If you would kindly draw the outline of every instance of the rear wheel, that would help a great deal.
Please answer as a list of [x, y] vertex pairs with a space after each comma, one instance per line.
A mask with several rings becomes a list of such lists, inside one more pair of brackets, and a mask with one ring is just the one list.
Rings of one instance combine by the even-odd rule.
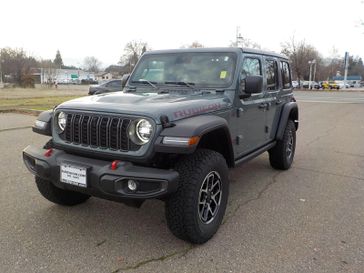
[[271, 166], [276, 169], [286, 170], [290, 168], [294, 158], [296, 143], [296, 129], [293, 120], [288, 120], [284, 133], [282, 140], [277, 141], [277, 144], [273, 148], [269, 150], [269, 158]]
[[201, 244], [209, 240], [215, 234], [219, 227], [224, 216], [227, 203], [229, 187], [228, 176], [228, 168], [225, 160], [223, 156], [215, 151], [202, 149], [197, 151], [192, 155], [188, 156], [179, 162], [175, 168], [179, 172], [180, 178], [178, 189], [166, 202], [166, 212], [167, 224], [174, 235], [179, 238], [197, 244]]
[[61, 189], [55, 186], [49, 181], [36, 176], [35, 179], [36, 184], [39, 191], [42, 195], [44, 197], [48, 200], [59, 205], [70, 206], [76, 205], [84, 202], [90, 198], [90, 196], [88, 195], [72, 191], [66, 190]]

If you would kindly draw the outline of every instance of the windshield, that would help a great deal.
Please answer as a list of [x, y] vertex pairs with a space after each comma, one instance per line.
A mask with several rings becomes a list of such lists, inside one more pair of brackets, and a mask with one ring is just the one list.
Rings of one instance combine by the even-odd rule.
[[211, 88], [219, 88], [228, 87], [232, 82], [236, 64], [236, 54], [232, 53], [214, 53], [210, 52], [188, 53], [182, 53], [154, 54], [143, 56], [141, 60], [132, 75], [130, 82], [133, 84], [143, 84], [150, 83], [154, 84], [188, 86]]

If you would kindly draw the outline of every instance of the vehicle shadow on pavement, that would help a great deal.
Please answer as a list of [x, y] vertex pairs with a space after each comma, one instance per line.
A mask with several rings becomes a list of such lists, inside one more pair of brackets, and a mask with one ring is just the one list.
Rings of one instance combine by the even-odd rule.
[[[164, 215], [164, 202], [156, 200], [146, 201], [140, 209], [132, 208], [125, 205], [96, 198], [91, 198], [86, 203], [73, 207], [65, 207], [54, 205], [43, 199], [39, 196], [41, 207], [33, 213], [26, 224], [29, 230], [28, 236], [34, 241], [40, 241], [43, 246], [39, 251], [39, 255], [58, 256], [66, 260], [70, 259], [77, 263], [89, 263], [88, 256], [103, 257], [103, 265], [107, 264], [114, 268], [132, 268], [144, 261], [169, 258], [175, 255], [181, 255], [195, 247], [174, 237], [170, 232], [167, 227]], [[222, 226], [229, 225], [230, 220], [242, 204], [257, 197], [267, 184], [271, 183], [270, 178], [277, 172], [270, 168], [266, 156], [261, 156], [251, 162], [230, 170], [230, 192], [229, 205]], [[198, 248], [204, 248], [210, 245], [221, 244], [226, 235], [220, 227], [219, 236]], [[85, 249], [86, 253], [80, 252], [79, 249]], [[48, 253], [41, 253], [48, 249]]]

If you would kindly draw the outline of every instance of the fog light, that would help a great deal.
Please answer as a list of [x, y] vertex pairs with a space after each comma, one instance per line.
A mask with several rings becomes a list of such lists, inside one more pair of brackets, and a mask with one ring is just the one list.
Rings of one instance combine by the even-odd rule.
[[137, 183], [133, 180], [128, 180], [128, 189], [131, 191], [135, 191], [137, 188]]

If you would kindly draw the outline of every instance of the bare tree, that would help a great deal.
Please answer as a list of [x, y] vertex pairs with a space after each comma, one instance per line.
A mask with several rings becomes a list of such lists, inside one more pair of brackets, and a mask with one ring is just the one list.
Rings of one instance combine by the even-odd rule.
[[261, 45], [255, 42], [248, 38], [244, 37], [238, 37], [240, 38], [235, 41], [231, 41], [229, 46], [232, 47], [244, 47], [248, 48], [261, 49]]
[[321, 65], [321, 58], [317, 50], [312, 46], [308, 44], [303, 40], [297, 42], [294, 36], [292, 36], [289, 41], [282, 44], [282, 53], [288, 56], [291, 62], [292, 66], [293, 74], [293, 78], [298, 79], [298, 81], [305, 79], [308, 79], [309, 71], [309, 66], [308, 62], [316, 59], [317, 70], [319, 70]]
[[120, 59], [119, 63], [127, 66], [129, 71], [130, 73], [134, 67], [143, 53], [149, 50], [148, 44], [146, 42], [138, 41], [133, 40], [127, 43], [124, 49], [124, 53]]
[[39, 66], [41, 70], [41, 83], [47, 83], [47, 85], [53, 85], [54, 78], [55, 80], [57, 76], [57, 69], [60, 68], [51, 61], [53, 60], [42, 60], [39, 62]]
[[204, 45], [197, 41], [196, 41], [192, 42], [192, 43], [188, 45], [189, 44], [186, 44], [180, 47], [183, 48], [204, 48]]
[[32, 57], [27, 55], [23, 49], [19, 49], [3, 48], [0, 52], [0, 59], [2, 68], [2, 72], [7, 78], [11, 82], [23, 87], [34, 87], [34, 80], [31, 74], [31, 68], [37, 67], [37, 61]]
[[96, 73], [100, 71], [101, 62], [96, 58], [93, 56], [87, 56], [89, 57], [85, 57], [83, 64], [84, 69], [87, 71]]

